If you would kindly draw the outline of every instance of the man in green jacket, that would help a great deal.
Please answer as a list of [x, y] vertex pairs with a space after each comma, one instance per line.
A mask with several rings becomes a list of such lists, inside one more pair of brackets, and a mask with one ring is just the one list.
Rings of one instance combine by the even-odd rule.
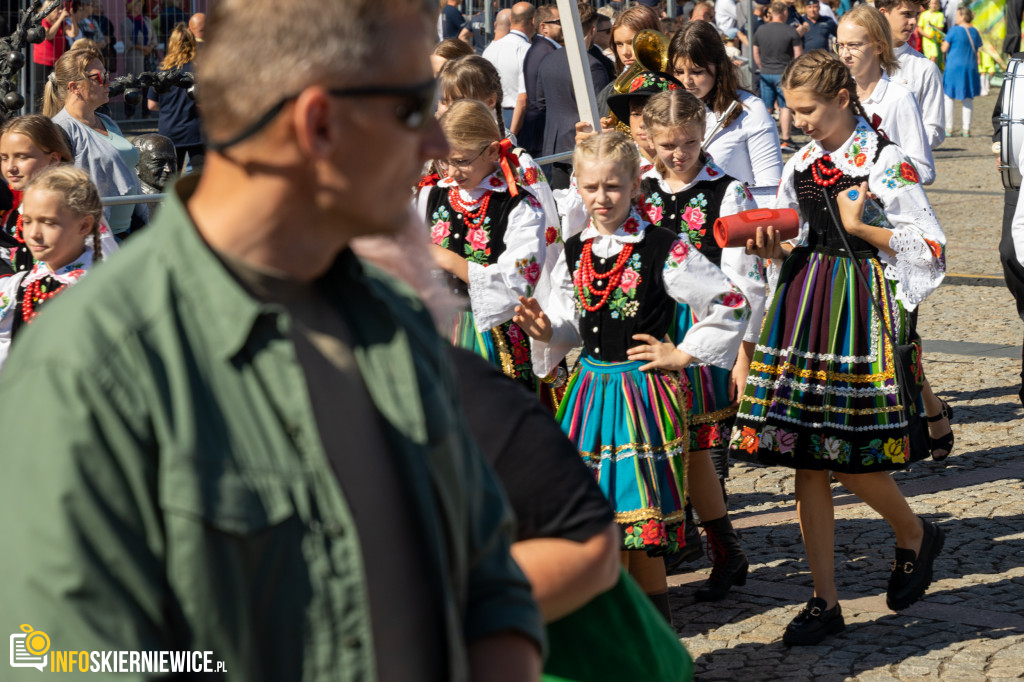
[[[89, 668], [121, 681], [156, 678], [152, 654], [123, 675], [117, 652], [198, 652], [234, 680], [526, 680], [538, 677], [542, 623], [528, 584], [509, 556], [511, 522], [503, 495], [467, 437], [442, 343], [420, 301], [381, 274], [363, 268], [347, 248], [354, 236], [391, 233], [407, 220], [409, 191], [426, 159], [446, 157], [448, 148], [431, 114], [433, 90], [428, 56], [436, 4], [427, 0], [307, 0], [287, 6], [268, 0], [220, 0], [209, 15], [209, 34], [197, 68], [201, 104], [210, 151], [203, 174], [180, 180], [146, 232], [58, 300], [20, 337], [0, 382], [0, 418], [5, 468], [0, 480], [0, 609], [18, 662], [58, 670]], [[4, 679], [37, 671], [5, 665]]]

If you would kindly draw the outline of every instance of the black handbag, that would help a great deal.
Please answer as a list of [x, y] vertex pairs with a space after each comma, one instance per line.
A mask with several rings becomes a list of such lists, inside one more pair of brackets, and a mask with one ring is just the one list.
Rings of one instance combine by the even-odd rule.
[[[892, 330], [886, 320], [880, 303], [872, 293], [864, 275], [859, 267], [854, 267], [857, 278], [867, 294], [870, 305], [879, 317], [881, 328], [892, 346], [894, 353], [895, 376], [899, 398], [904, 410], [910, 444], [909, 462], [916, 462], [928, 458], [931, 454], [929, 444], [929, 435], [923, 412], [918, 406], [924, 380], [919, 343], [897, 344]], [[822, 193], [832, 221], [851, 259], [858, 260], [848, 240], [848, 234], [837, 215], [827, 188], [822, 187]]]

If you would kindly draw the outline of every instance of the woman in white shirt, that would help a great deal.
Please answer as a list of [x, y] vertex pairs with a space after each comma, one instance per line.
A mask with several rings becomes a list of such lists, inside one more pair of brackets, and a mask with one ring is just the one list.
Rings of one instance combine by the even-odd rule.
[[[718, 131], [705, 142], [705, 148], [716, 164], [729, 175], [751, 186], [778, 186], [783, 164], [775, 122], [760, 99], [739, 87], [736, 72], [717, 29], [705, 22], [689, 22], [674, 35], [669, 48], [669, 69], [687, 90], [703, 101], [707, 107], [707, 129], [709, 133], [718, 126]], [[726, 117], [726, 112], [735, 101], [736, 106]], [[724, 117], [723, 126], [717, 123]]]
[[871, 5], [859, 5], [845, 14], [839, 24], [837, 34], [837, 47], [840, 57], [852, 74], [857, 85], [857, 94], [871, 124], [878, 132], [897, 145], [914, 162], [922, 185], [929, 185], [935, 180], [935, 164], [920, 110], [912, 93], [901, 85], [890, 81], [886, 73], [895, 71], [899, 64], [893, 51], [889, 24], [883, 15]]

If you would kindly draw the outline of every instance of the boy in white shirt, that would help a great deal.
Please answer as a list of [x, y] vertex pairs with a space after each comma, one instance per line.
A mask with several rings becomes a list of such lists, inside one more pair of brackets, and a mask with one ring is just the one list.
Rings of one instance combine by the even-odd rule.
[[920, 108], [930, 148], [934, 149], [945, 140], [945, 115], [943, 107], [943, 96], [942, 77], [936, 65], [910, 46], [907, 41], [917, 25], [918, 16], [924, 8], [926, 0], [875, 0], [874, 5], [886, 18], [890, 26], [894, 49], [900, 68], [894, 73], [888, 74], [891, 80], [907, 88], [913, 93]]

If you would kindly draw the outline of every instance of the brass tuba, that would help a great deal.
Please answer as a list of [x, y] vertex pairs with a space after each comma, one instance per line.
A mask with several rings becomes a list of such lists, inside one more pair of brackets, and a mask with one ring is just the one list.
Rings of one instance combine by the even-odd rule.
[[[623, 71], [613, 83], [613, 91], [618, 94], [627, 94], [634, 79], [643, 72], [665, 72], [668, 67], [668, 50], [671, 39], [660, 31], [646, 29], [637, 33], [633, 40], [632, 47], [635, 60], [631, 66]], [[614, 128], [628, 134], [629, 130], [628, 123], [620, 122], [615, 115], [611, 114], [612, 123]]]

